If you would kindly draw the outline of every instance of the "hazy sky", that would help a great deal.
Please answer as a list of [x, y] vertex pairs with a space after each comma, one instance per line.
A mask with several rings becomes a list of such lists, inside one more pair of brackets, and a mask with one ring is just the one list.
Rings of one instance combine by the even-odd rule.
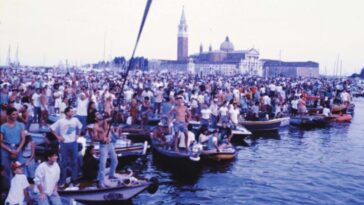
[[[343, 68], [343, 73], [359, 72], [364, 65], [364, 17], [363, 12], [364, 0], [204, 0], [154, 0], [137, 51], [137, 55], [151, 58], [176, 59], [177, 47], [177, 29], [183, 5], [185, 9], [189, 35], [189, 54], [198, 52], [200, 44], [204, 45], [205, 51], [211, 43], [213, 49], [217, 49], [228, 34], [236, 49], [248, 49], [253, 47], [259, 50], [261, 58], [278, 59], [289, 61], [303, 61], [312, 60], [320, 63], [320, 72], [325, 75], [325, 66], [327, 74], [331, 74], [339, 53]], [[45, 64], [51, 66], [67, 59], [71, 62], [83, 63], [96, 62], [104, 58], [104, 36], [106, 40], [105, 58], [109, 60], [111, 56], [123, 56], [130, 57], [136, 37], [146, 0], [63, 0], [59, 1], [45, 0], [0, 0], [0, 64], [5, 64], [9, 45], [11, 45], [12, 59], [18, 44], [19, 50], [19, 57], [22, 64], [38, 65]]]

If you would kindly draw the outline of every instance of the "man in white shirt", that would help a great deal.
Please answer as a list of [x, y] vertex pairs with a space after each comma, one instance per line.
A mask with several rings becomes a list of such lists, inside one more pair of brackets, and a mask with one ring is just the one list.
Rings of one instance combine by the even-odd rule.
[[163, 100], [163, 87], [158, 87], [158, 88], [155, 92], [155, 106], [154, 111], [158, 114], [160, 114], [161, 104]]
[[70, 165], [72, 174], [71, 175], [71, 183], [75, 183], [78, 175], [78, 168], [77, 164], [78, 154], [78, 148], [77, 139], [80, 133], [82, 126], [81, 122], [77, 118], [73, 117], [73, 112], [71, 107], [67, 107], [65, 110], [66, 117], [60, 119], [50, 126], [52, 133], [56, 136], [60, 143], [61, 163], [61, 171], [60, 186], [63, 187], [66, 180], [67, 174], [67, 166]]
[[87, 110], [89, 102], [89, 98], [85, 93], [81, 93], [77, 100], [76, 115], [76, 116], [78, 119], [82, 124], [82, 130], [81, 134], [85, 134], [86, 127], [87, 121]]
[[238, 108], [237, 109], [237, 104], [234, 103], [232, 108], [229, 111], [230, 120], [234, 126], [237, 126], [239, 122], [239, 118], [240, 112]]
[[217, 122], [219, 114], [219, 106], [217, 104], [218, 100], [216, 97], [211, 103], [210, 107], [211, 113], [211, 126], [212, 128], [216, 128], [217, 124]]
[[36, 89], [36, 91], [32, 96], [32, 104], [34, 107], [34, 122], [40, 123], [38, 122], [40, 122], [41, 112], [40, 105], [41, 107], [40, 98], [40, 89], [38, 89], [40, 88]]
[[221, 106], [219, 110], [220, 116], [220, 121], [221, 123], [226, 122], [230, 121], [229, 120], [228, 115], [228, 107], [227, 109], [226, 105], [222, 105], [224, 106]]
[[201, 126], [206, 125], [208, 127], [209, 127], [209, 123], [211, 114], [212, 113], [209, 107], [205, 104], [203, 104], [201, 112]]
[[37, 201], [38, 205], [50, 205], [48, 204], [57, 205], [62, 205], [60, 197], [58, 193], [58, 189], [57, 184], [60, 178], [60, 168], [57, 162], [58, 157], [56, 153], [51, 151], [46, 153], [47, 161], [43, 162], [36, 168], [34, 181], [36, 186], [39, 191], [39, 195]]

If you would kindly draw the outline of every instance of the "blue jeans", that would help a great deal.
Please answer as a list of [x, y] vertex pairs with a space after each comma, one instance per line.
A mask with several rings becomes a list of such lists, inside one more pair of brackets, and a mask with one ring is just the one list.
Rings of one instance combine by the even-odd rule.
[[210, 117], [211, 121], [211, 126], [212, 128], [216, 128], [217, 127], [218, 117], [219, 116], [211, 115], [211, 119]]
[[34, 112], [34, 119], [33, 117], [34, 123], [40, 123], [41, 117], [41, 111], [40, 107], [35, 107], [33, 108]]
[[201, 126], [205, 126], [204, 125], [208, 127], [209, 127], [209, 119], [203, 119], [202, 117], [201, 122]]
[[[11, 168], [11, 162], [16, 161], [20, 161], [22, 153], [20, 150], [20, 152], [15, 159], [11, 159], [10, 157], [10, 153], [7, 151], [1, 148], [1, 163], [4, 167], [4, 169], [6, 176], [9, 181], [8, 180], [9, 184], [11, 179], [12, 179], [13, 175]], [[9, 146], [11, 145], [6, 145], [9, 147], [13, 149], [13, 150], [17, 149], [14, 147]]]
[[82, 124], [82, 126], [81, 133], [84, 134], [86, 133], [87, 120], [87, 116], [84, 116], [76, 115], [76, 117]]
[[[34, 178], [35, 174], [36, 164], [35, 159], [32, 159], [29, 163], [29, 164], [24, 166], [23, 169], [24, 174], [28, 177], [33, 178]], [[20, 161], [23, 165], [24, 164], [28, 161], [29, 158], [21, 157]]]
[[47, 196], [46, 200], [41, 200], [40, 201], [39, 196], [38, 194], [37, 199], [38, 205], [62, 205], [62, 202], [60, 196], [56, 195]]
[[59, 183], [63, 185], [66, 181], [67, 175], [67, 169], [68, 165], [70, 165], [71, 171], [71, 180], [72, 182], [76, 181], [78, 174], [78, 168], [77, 164], [78, 158], [78, 145], [76, 141], [69, 143], [65, 143], [61, 142], [60, 144], [61, 148], [60, 149], [61, 157], [60, 162], [61, 170], [61, 174]]
[[100, 151], [99, 161], [99, 165], [98, 180], [100, 184], [104, 184], [105, 172], [106, 166], [106, 162], [109, 154], [111, 163], [110, 167], [109, 176], [109, 177], [113, 177], [115, 173], [118, 163], [118, 161], [114, 146], [113, 142], [108, 144], [100, 144], [99, 153]]

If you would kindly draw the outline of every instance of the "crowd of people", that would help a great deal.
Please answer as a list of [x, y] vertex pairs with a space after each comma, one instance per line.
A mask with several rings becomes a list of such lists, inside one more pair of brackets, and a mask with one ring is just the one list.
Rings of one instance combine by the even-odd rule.
[[[276, 78], [268, 78], [241, 76], [213, 76], [191, 75], [183, 73], [173, 73], [133, 72], [125, 79], [123, 74], [110, 71], [92, 71], [86, 72], [78, 69], [64, 70], [52, 70], [45, 72], [30, 70], [9, 69], [1, 70], [0, 77], [0, 129], [2, 174], [8, 185], [11, 184], [9, 193], [6, 200], [7, 204], [22, 204], [14, 199], [14, 189], [26, 190], [30, 187], [28, 179], [38, 192], [37, 201], [41, 204], [61, 204], [57, 192], [58, 188], [64, 188], [68, 170], [71, 170], [71, 184], [77, 184], [77, 178], [83, 168], [80, 166], [77, 139], [81, 136], [100, 142], [100, 157], [97, 176], [89, 175], [97, 178], [100, 187], [105, 187], [104, 180], [107, 155], [111, 157], [111, 167], [109, 176], [113, 178], [117, 164], [117, 159], [113, 143], [113, 133], [119, 133], [111, 125], [110, 120], [114, 124], [121, 123], [147, 125], [152, 118], [157, 118], [165, 125], [171, 125], [174, 129], [173, 146], [177, 151], [181, 142], [185, 140], [185, 148], [189, 150], [189, 129], [187, 129], [189, 121], [198, 121], [202, 126], [214, 128], [220, 123], [227, 127], [237, 126], [241, 120], [264, 120], [293, 115], [303, 115], [308, 113], [308, 108], [323, 108], [323, 115], [330, 115], [330, 109], [336, 104], [351, 104], [350, 86], [353, 82], [349, 79], [328, 79], [324, 78], [310, 79], [280, 77]], [[46, 154], [46, 162], [38, 163], [35, 159], [35, 145], [28, 133], [33, 124], [39, 124], [39, 128], [46, 127], [50, 115], [61, 118], [49, 127], [59, 143], [59, 149]], [[24, 190], [21, 200], [31, 200]], [[94, 151], [90, 147], [85, 157], [90, 157]], [[184, 139], [180, 140], [178, 132], [184, 132]], [[84, 161], [94, 160], [91, 157]]]

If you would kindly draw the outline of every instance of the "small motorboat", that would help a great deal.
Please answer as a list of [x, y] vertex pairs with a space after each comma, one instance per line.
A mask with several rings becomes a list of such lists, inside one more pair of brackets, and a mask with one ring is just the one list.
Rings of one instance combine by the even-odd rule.
[[149, 141], [150, 139], [150, 133], [157, 127], [155, 126], [151, 126], [147, 125], [143, 126], [139, 125], [128, 125], [124, 124], [120, 126], [123, 135], [128, 136], [126, 137], [134, 142], [144, 142], [145, 140]]
[[[124, 165], [127, 163], [133, 162], [139, 158], [144, 157], [147, 155], [147, 150], [149, 147], [147, 140], [143, 143], [133, 143], [129, 141], [118, 139], [115, 144], [115, 151], [117, 155], [119, 163], [119, 165]], [[99, 156], [99, 145], [98, 143], [94, 143], [96, 158], [100, 157]]]
[[290, 125], [305, 128], [309, 128], [324, 127], [328, 125], [330, 121], [330, 119], [322, 115], [298, 115], [296, 116], [291, 116], [290, 121]]
[[330, 117], [331, 121], [336, 122], [351, 122], [352, 118], [353, 117], [349, 114], [332, 114], [331, 119]]
[[192, 149], [191, 151], [184, 149], [179, 149], [179, 151], [177, 151], [173, 149], [159, 143], [160, 142], [152, 138], [151, 142], [152, 142], [153, 153], [155, 157], [161, 159], [161, 160], [171, 164], [191, 167], [198, 165], [200, 162], [200, 152], [201, 151]]
[[61, 197], [74, 200], [81, 203], [90, 204], [101, 204], [120, 203], [131, 200], [131, 199], [147, 189], [151, 193], [155, 193], [158, 188], [158, 180], [155, 178], [151, 178], [150, 180], [142, 179], [138, 179], [131, 175], [133, 174], [122, 174], [116, 173], [115, 178], [111, 179], [105, 176], [105, 182], [106, 188], [101, 188], [97, 187], [96, 184], [89, 181], [82, 181], [78, 187], [68, 187], [62, 190], [58, 191]]
[[242, 125], [250, 131], [254, 133], [255, 132], [262, 132], [273, 131], [277, 131], [280, 127], [281, 123], [281, 119], [270, 119], [272, 120], [260, 121], [241, 121], [240, 124]]

